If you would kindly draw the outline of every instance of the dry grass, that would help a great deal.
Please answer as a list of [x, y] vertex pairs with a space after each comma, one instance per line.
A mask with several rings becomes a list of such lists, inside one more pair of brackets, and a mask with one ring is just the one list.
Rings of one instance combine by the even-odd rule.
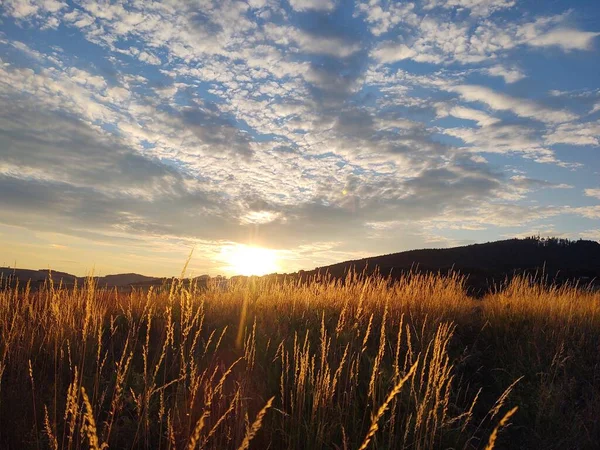
[[81, 449], [85, 448], [194, 449], [261, 448], [312, 449], [378, 449], [505, 448], [594, 448], [600, 436], [600, 294], [569, 288], [549, 288], [518, 278], [504, 290], [477, 301], [466, 296], [463, 278], [412, 274], [393, 284], [383, 279], [352, 274], [342, 281], [321, 279], [307, 284], [253, 279], [223, 288], [217, 285], [202, 289], [181, 283], [149, 292], [136, 291], [126, 295], [96, 288], [91, 280], [84, 286], [68, 290], [50, 283], [35, 293], [24, 286], [0, 290], [0, 449]]

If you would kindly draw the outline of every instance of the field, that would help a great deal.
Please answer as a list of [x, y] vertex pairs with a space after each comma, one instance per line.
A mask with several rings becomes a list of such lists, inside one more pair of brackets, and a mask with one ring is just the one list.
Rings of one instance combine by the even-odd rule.
[[410, 275], [392, 284], [380, 278], [351, 275], [341, 282], [322, 278], [309, 283], [251, 279], [228, 286], [199, 287], [183, 283], [127, 294], [95, 288], [91, 278], [86, 285], [67, 290], [50, 282], [34, 293], [25, 286], [0, 290], [0, 449], [78, 449], [107, 447], [117, 449], [444, 449], [509, 448], [576, 449], [598, 448], [600, 428], [600, 293], [569, 287], [548, 287], [526, 278], [513, 279], [505, 288], [477, 300], [467, 296], [461, 276]]

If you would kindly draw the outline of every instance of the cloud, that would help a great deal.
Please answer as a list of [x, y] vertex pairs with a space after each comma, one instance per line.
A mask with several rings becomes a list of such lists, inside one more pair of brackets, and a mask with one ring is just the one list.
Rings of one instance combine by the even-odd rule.
[[191, 131], [199, 138], [203, 145], [210, 147], [210, 151], [215, 152], [225, 152], [232, 155], [239, 154], [247, 157], [252, 156], [253, 152], [250, 145], [251, 139], [247, 134], [242, 132], [216, 108], [212, 110], [210, 108], [185, 108], [182, 112], [182, 125]]
[[528, 191], [533, 190], [545, 188], [564, 189], [571, 189], [574, 187], [565, 183], [555, 183], [544, 180], [530, 178], [522, 175], [515, 175], [510, 178], [511, 184], [519, 189]]
[[320, 54], [333, 56], [343, 58], [350, 56], [360, 50], [361, 46], [357, 43], [348, 42], [339, 36], [316, 35], [296, 29], [282, 30], [288, 38], [297, 43], [301, 51], [312, 54]]
[[541, 143], [536, 138], [536, 133], [533, 129], [520, 125], [496, 124], [498, 125], [489, 126], [476, 129], [464, 127], [458, 128], [447, 128], [443, 130], [444, 134], [460, 139], [469, 146], [468, 149], [474, 152], [482, 152], [502, 154], [521, 154], [525, 157], [529, 158], [541, 163], [551, 163], [560, 165], [561, 163], [556, 157], [554, 151]]
[[54, 0], [8, 0], [3, 4], [8, 13], [18, 19], [23, 19], [33, 15], [52, 13], [55, 13], [68, 6], [66, 3]]
[[526, 77], [519, 69], [515, 68], [508, 68], [504, 66], [500, 65], [495, 65], [485, 70], [486, 73], [491, 76], [499, 76], [503, 78], [506, 83], [514, 83]]
[[575, 114], [566, 111], [550, 109], [528, 99], [511, 97], [505, 94], [499, 93], [485, 86], [473, 85], [459, 85], [448, 88], [450, 91], [457, 92], [465, 100], [469, 102], [479, 102], [484, 103], [495, 110], [505, 110], [510, 111], [519, 116], [530, 118], [544, 122], [557, 123], [567, 122], [578, 118]]
[[574, 124], [562, 124], [558, 126], [545, 135], [545, 140], [548, 145], [561, 144], [567, 144], [581, 146], [600, 146], [600, 121], [589, 122]]
[[406, 23], [414, 25], [419, 21], [418, 17], [415, 13], [415, 3], [405, 3], [387, 2], [380, 0], [370, 0], [366, 1], [356, 1], [356, 7], [355, 16], [364, 15], [372, 35], [379, 36], [388, 32], [400, 23]]
[[384, 64], [391, 63], [407, 59], [416, 58], [417, 52], [403, 43], [386, 42], [373, 50], [371, 56], [379, 62]]
[[289, 0], [290, 5], [294, 10], [299, 11], [315, 10], [318, 11], [332, 11], [336, 6], [335, 0]]
[[516, 4], [516, 0], [425, 0], [425, 9], [432, 9], [436, 7], [442, 7], [448, 9], [457, 9], [459, 10], [466, 9], [470, 10], [470, 15], [487, 17], [497, 11], [504, 9], [512, 8]]
[[588, 32], [574, 29], [564, 28], [555, 28], [545, 33], [535, 37], [527, 41], [528, 45], [536, 47], [558, 47], [565, 51], [578, 50], [591, 50], [595, 38], [600, 35], [598, 32]]
[[161, 59], [154, 55], [148, 52], [144, 51], [139, 51], [136, 49], [132, 49], [132, 53], [141, 61], [152, 65], [161, 65], [162, 62]]
[[[528, 75], [532, 81], [542, 75], [525, 53], [553, 46], [550, 64], [569, 63], [562, 50], [591, 49], [593, 37], [576, 37], [570, 45], [552, 44], [556, 30], [576, 30], [565, 15], [542, 17], [529, 14], [511, 21], [502, 13], [514, 6], [511, 0], [442, 0], [416, 4], [375, 0], [357, 1], [351, 18], [337, 1], [247, 1], [153, 3], [140, 1], [104, 4], [88, 0], [66, 5], [48, 2], [3, 3], [3, 20], [17, 24], [19, 32], [0, 35], [0, 100], [5, 107], [0, 113], [0, 192], [11, 194], [2, 200], [2, 221], [37, 231], [50, 228], [109, 246], [124, 242], [137, 248], [164, 241], [170, 250], [200, 240], [212, 256], [220, 246], [252, 239], [261, 244], [298, 253], [303, 265], [427, 244], [458, 242], [449, 229], [492, 233], [488, 229], [536, 222], [568, 212], [565, 206], [531, 205], [549, 189], [568, 189], [577, 156], [569, 156], [570, 166], [557, 158], [565, 153], [553, 145], [598, 146], [597, 123], [587, 118], [598, 99], [593, 90], [548, 97], [546, 82], [512, 84]], [[523, 158], [557, 165], [551, 182], [535, 167], [518, 172]], [[56, 46], [66, 34], [80, 40], [81, 46]], [[562, 192], [566, 203], [577, 204], [582, 192]], [[568, 214], [593, 215], [595, 210], [578, 210]], [[551, 87], [563, 88], [560, 78]]]
[[600, 219], [600, 206], [589, 206], [585, 207], [579, 207], [570, 209], [569, 212], [576, 214], [588, 219]]
[[595, 198], [600, 199], [600, 188], [589, 188], [584, 191], [586, 196]]
[[598, 241], [600, 241], [600, 229], [594, 229], [592, 230], [588, 230], [578, 233], [579, 236], [584, 239], [588, 239]]
[[169, 169], [156, 160], [145, 158], [138, 153], [127, 148], [113, 138], [102, 133], [74, 118], [63, 115], [58, 116], [37, 110], [32, 104], [8, 106], [0, 116], [0, 128], [4, 133], [0, 136], [2, 161], [0, 171], [3, 175], [24, 180], [37, 180], [41, 183], [54, 183], [70, 185], [76, 188], [91, 188], [108, 196], [137, 196], [148, 198], [170, 191], [180, 178], [177, 172]]
[[[510, 51], [525, 46], [536, 48], [556, 46], [566, 52], [573, 50], [591, 50], [593, 41], [600, 33], [583, 31], [564, 27], [569, 14], [541, 17], [529, 22], [516, 21], [506, 24], [494, 21], [486, 16], [497, 10], [512, 6], [515, 2], [505, 2], [451, 0], [447, 1], [431, 1], [425, 9], [440, 6], [451, 8], [471, 8], [472, 18], [464, 20], [457, 17], [452, 21], [436, 15], [425, 15], [415, 20], [409, 14], [409, 18], [404, 24], [406, 29], [402, 34], [402, 39], [390, 40], [378, 43], [371, 55], [380, 63], [389, 64], [406, 59], [424, 63], [441, 64], [461, 63], [466, 65], [496, 60]], [[491, 75], [503, 76], [507, 82], [513, 82], [522, 77], [518, 69], [506, 70], [495, 64], [491, 70]]]
[[480, 127], [489, 126], [499, 122], [500, 120], [482, 111], [462, 106], [455, 106], [449, 109], [444, 105], [439, 105], [437, 110], [439, 118], [440, 117], [452, 116], [461, 119], [475, 121]]

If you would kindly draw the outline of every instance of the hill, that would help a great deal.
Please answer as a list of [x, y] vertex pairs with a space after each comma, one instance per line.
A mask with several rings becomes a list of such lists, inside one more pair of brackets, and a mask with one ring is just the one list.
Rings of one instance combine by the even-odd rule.
[[102, 277], [97, 278], [98, 285], [101, 286], [116, 287], [120, 287], [134, 285], [139, 284], [150, 283], [158, 278], [146, 276], [134, 273], [127, 273], [125, 274], [121, 274], [109, 275]]
[[62, 282], [67, 285], [72, 285], [79, 278], [69, 273], [55, 271], [51, 271], [47, 269], [42, 269], [38, 270], [32, 269], [25, 269], [5, 267], [0, 267], [0, 278], [4, 280], [11, 279], [17, 279], [21, 282], [29, 282], [33, 285], [45, 282], [47, 279], [51, 278], [53, 282], [57, 284]]
[[[76, 283], [82, 285], [86, 277], [79, 277], [65, 272], [53, 271], [46, 269], [36, 270], [4, 267], [0, 267], [0, 279], [5, 280], [18, 280], [22, 283], [30, 282], [33, 288], [37, 287], [46, 282], [50, 277], [55, 284], [61, 283], [66, 286], [72, 286]], [[162, 279], [132, 273], [109, 275], [101, 277], [95, 277], [96, 282], [99, 287], [124, 287], [134, 285], [150, 284], [155, 280], [160, 280]]]
[[587, 240], [572, 241], [564, 239], [531, 237], [524, 239], [512, 239], [450, 248], [414, 250], [343, 262], [317, 268], [311, 271], [301, 271], [297, 275], [306, 276], [327, 273], [337, 278], [342, 278], [350, 269], [370, 274], [377, 270], [384, 276], [397, 277], [408, 271], [431, 272], [445, 272], [453, 270], [469, 276], [468, 285], [471, 291], [485, 289], [491, 285], [517, 274], [525, 273], [543, 275], [553, 281], [561, 283], [567, 280], [585, 282], [590, 282], [600, 277], [600, 243]]

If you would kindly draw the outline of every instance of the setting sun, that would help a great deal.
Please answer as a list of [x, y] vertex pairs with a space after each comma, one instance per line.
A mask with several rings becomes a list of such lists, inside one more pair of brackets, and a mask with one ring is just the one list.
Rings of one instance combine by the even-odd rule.
[[226, 269], [233, 275], [263, 275], [275, 272], [279, 269], [277, 261], [278, 260], [276, 251], [269, 249], [258, 247], [243, 245], [238, 245], [233, 247], [223, 248], [222, 253], [223, 258], [227, 264]]

